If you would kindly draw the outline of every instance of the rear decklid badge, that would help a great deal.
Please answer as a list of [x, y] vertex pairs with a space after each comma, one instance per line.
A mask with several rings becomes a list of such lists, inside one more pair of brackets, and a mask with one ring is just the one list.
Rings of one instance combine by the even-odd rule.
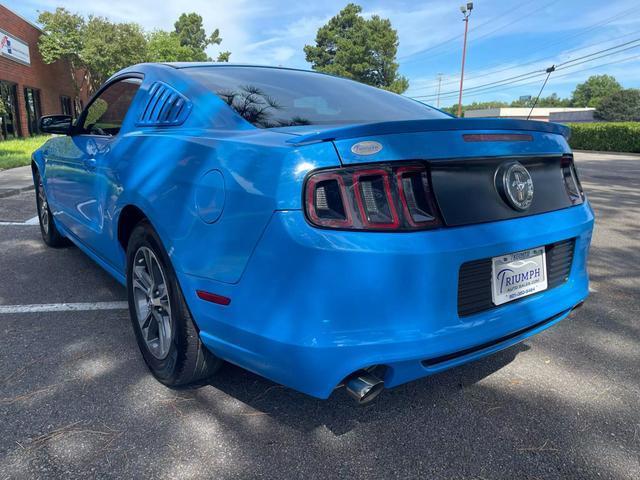
[[352, 145], [351, 150], [353, 154], [365, 156], [375, 154], [381, 151], [383, 147], [379, 142], [373, 141], [362, 141]]
[[510, 162], [500, 166], [496, 172], [495, 181], [496, 187], [505, 202], [514, 209], [520, 211], [525, 211], [530, 207], [533, 201], [534, 189], [532, 178], [528, 170], [520, 162]]

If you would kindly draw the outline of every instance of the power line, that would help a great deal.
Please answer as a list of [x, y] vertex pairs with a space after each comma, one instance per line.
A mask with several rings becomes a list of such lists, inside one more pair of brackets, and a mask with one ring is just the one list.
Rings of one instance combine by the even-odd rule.
[[[540, 78], [547, 74], [545, 70], [534, 75], [531, 75], [525, 78], [516, 79], [506, 82], [494, 85], [488, 86], [476, 87], [475, 86], [476, 90], [468, 92], [470, 95], [474, 95], [480, 92], [487, 90], [492, 90], [513, 84], [520, 84], [525, 81], [530, 80], [534, 78]], [[441, 99], [455, 97], [455, 95], [450, 92], [445, 93], [441, 94]], [[423, 95], [421, 96], [412, 97], [412, 98], [421, 99], [430, 99], [434, 98], [430, 95]], [[536, 81], [532, 83], [538, 83]]]
[[[497, 31], [502, 30], [506, 27], [509, 27], [523, 20], [528, 18], [532, 15], [557, 2], [559, 0], [553, 0], [544, 5], [526, 13], [511, 21], [487, 33], [475, 38], [474, 40], [485, 38]], [[425, 58], [422, 55], [433, 49], [427, 49], [417, 54], [422, 58], [412, 58], [404, 62], [405, 64], [428, 59], [434, 59], [448, 53], [448, 50], [446, 50], [430, 55]], [[439, 46], [448, 43], [460, 37], [458, 36], [451, 38], [437, 46]], [[485, 21], [482, 25], [489, 23]], [[411, 57], [417, 55], [412, 53]], [[513, 10], [508, 13], [513, 13]]]
[[[563, 75], [555, 76], [554, 79], [555, 80], [568, 77], [582, 72], [592, 70], [613, 64], [622, 63], [640, 58], [640, 55], [634, 55], [636, 56], [627, 57], [623, 59], [616, 61], [610, 62], [579, 70], [570, 72]], [[501, 90], [509, 90], [526, 86], [538, 84], [538, 81], [535, 81], [522, 84], [514, 85], [506, 87]], [[474, 93], [473, 96], [480, 96], [490, 94], [494, 94], [494, 91], [486, 91], [484, 92]], [[450, 98], [455, 100], [455, 95]]]
[[[426, 48], [410, 54], [399, 57], [398, 56], [398, 60], [401, 60], [418, 55], [420, 55], [438, 48], [462, 37], [462, 34], [457, 34], [449, 38], [448, 39]], [[480, 29], [485, 25], [495, 21], [496, 20], [512, 13], [513, 11], [512, 9], [493, 19], [489, 19], [470, 30], [474, 32]], [[521, 7], [525, 4], [523, 4], [518, 7]]]
[[506, 26], [510, 26], [532, 16], [540, 11], [545, 9], [553, 4], [557, 3], [557, 0], [552, 0], [554, 1], [549, 2], [538, 8], [530, 12], [525, 15], [521, 16], [508, 24], [498, 27], [474, 39], [476, 41], [485, 38], [490, 35], [498, 31], [502, 30]]
[[606, 25], [631, 12], [639, 10], [636, 5], [632, 7], [617, 13], [601, 21], [586, 27], [586, 30], [582, 30], [572, 35], [566, 36], [553, 42], [547, 44], [542, 47], [543, 49], [563, 43], [568, 39], [571, 39], [583, 35], [592, 31], [602, 26]]
[[[635, 6], [621, 11], [605, 19], [588, 26], [584, 29], [572, 35], [564, 36], [554, 42], [548, 43], [540, 48], [537, 48], [537, 51], [542, 51], [550, 47], [564, 42], [569, 39], [583, 35], [600, 27], [606, 25], [631, 12], [637, 10]], [[493, 71], [486, 72], [481, 75], [469, 77], [469, 80], [480, 78], [511, 69], [512, 67], [508, 67]], [[537, 60], [531, 61], [519, 66], [531, 65], [548, 59], [552, 57], [547, 57]], [[443, 85], [455, 84], [457, 82], [452, 80], [448, 82], [443, 82]], [[616, 38], [620, 39], [638, 32], [633, 32]], [[419, 89], [430, 89], [435, 88], [432, 86], [424, 86]], [[578, 50], [589, 47], [581, 47], [577, 49], [569, 50], [567, 53]], [[546, 8], [547, 5], [541, 8]], [[475, 39], [477, 42], [478, 38]]]
[[559, 67], [590, 57], [606, 52], [617, 49], [621, 47], [627, 46], [640, 41], [640, 37], [633, 40], [620, 44], [601, 50], [572, 59], [557, 64], [558, 68]]
[[[411, 57], [421, 56], [427, 53], [461, 38], [463, 34], [457, 34], [435, 45], [426, 48], [417, 52], [397, 58], [400, 60], [408, 59]], [[479, 30], [484, 26], [494, 22], [504, 17], [512, 14], [521, 8], [527, 5], [526, 3], [522, 3], [515, 8], [503, 13], [497, 17], [489, 19], [472, 29], [471, 28], [471, 33], [477, 32]], [[421, 58], [413, 58], [403, 63], [410, 63], [423, 59]], [[553, 3], [555, 3], [559, 0], [554, 0], [545, 5], [545, 7]], [[436, 54], [437, 57], [447, 51]], [[524, 16], [519, 19], [525, 18]], [[518, 18], [514, 23], [519, 20]], [[534, 11], [541, 10], [538, 9]], [[526, 15], [532, 14], [530, 13]]]
[[[514, 65], [509, 65], [509, 66], [496, 70], [491, 70], [479, 75], [468, 77], [467, 80], [469, 81], [489, 76], [506, 71], [514, 69]], [[516, 67], [522, 67], [546, 61], [551, 61], [557, 57], [557, 55], [551, 55], [553, 56], [544, 57], [518, 65]], [[602, 43], [598, 43], [576, 48], [567, 51], [561, 52], [562, 55], [582, 50], [586, 50]], [[616, 37], [609, 39], [608, 42], [619, 40], [633, 35], [637, 35], [640, 31], [636, 31], [638, 30]], [[434, 89], [436, 85], [431, 85], [429, 86], [424, 86], [413, 89], [413, 91], [430, 90]], [[441, 83], [442, 86], [456, 84], [458, 80], [453, 80], [447, 81]]]
[[[640, 59], [640, 55], [634, 55], [620, 59], [569, 72], [562, 75], [558, 75], [554, 76], [554, 80], [568, 77], [586, 71], [597, 69], [602, 67], [625, 62], [637, 59]], [[538, 84], [539, 80], [535, 80], [524, 83], [520, 83], [504, 87], [500, 85], [486, 88], [486, 90], [472, 93], [473, 96], [486, 95], [500, 89], [500, 91], [509, 90], [526, 86]], [[441, 97], [441, 99], [455, 99], [456, 95], [449, 95]], [[425, 101], [425, 100], [415, 97], [409, 97], [419, 101]], [[564, 68], [566, 69], [574, 66], [569, 66]]]
[[[570, 64], [576, 64], [571, 66], [582, 64], [608, 56], [617, 54], [633, 48], [639, 47], [640, 37], [636, 39], [611, 47], [585, 55], [557, 64], [557, 70], [565, 69]], [[491, 82], [473, 87], [469, 87], [466, 91], [470, 92], [495, 85], [496, 86], [506, 85], [520, 81], [540, 76], [546, 73], [545, 68], [528, 72], [518, 75], [501, 79]], [[442, 92], [440, 96], [445, 97], [458, 92], [452, 90], [447, 92]], [[413, 98], [430, 98], [434, 95], [418, 95]], [[627, 48], [619, 49], [626, 46]], [[614, 52], [611, 50], [619, 50]], [[590, 57], [596, 57], [590, 59]]]

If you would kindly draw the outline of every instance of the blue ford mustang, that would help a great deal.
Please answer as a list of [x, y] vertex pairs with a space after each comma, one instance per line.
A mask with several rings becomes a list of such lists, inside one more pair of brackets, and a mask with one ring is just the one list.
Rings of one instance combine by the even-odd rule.
[[341, 384], [361, 403], [372, 400], [384, 386], [391, 387], [473, 360], [515, 344], [565, 318], [588, 294], [587, 257], [594, 217], [580, 185], [567, 139], [568, 129], [557, 124], [507, 119], [458, 119], [407, 98], [347, 80], [313, 72], [278, 68], [207, 64], [141, 64], [118, 72], [99, 90], [76, 121], [61, 115], [42, 117], [42, 130], [62, 135], [49, 139], [32, 157], [42, 235], [47, 244], [56, 248], [71, 241], [127, 287], [132, 324], [145, 362], [158, 380], [173, 387], [207, 380], [225, 360], [313, 396], [326, 399]]

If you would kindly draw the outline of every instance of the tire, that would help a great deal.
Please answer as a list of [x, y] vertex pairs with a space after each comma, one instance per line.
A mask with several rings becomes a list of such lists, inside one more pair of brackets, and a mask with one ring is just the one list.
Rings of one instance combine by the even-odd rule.
[[134, 229], [129, 240], [127, 250], [127, 290], [130, 315], [139, 348], [148, 367], [156, 378], [162, 383], [171, 387], [187, 386], [199, 383], [213, 376], [223, 362], [205, 348], [200, 339], [199, 334], [185, 301], [173, 268], [158, 235], [147, 221], [141, 221]]
[[36, 204], [41, 234], [44, 241], [47, 246], [55, 248], [67, 247], [70, 244], [69, 240], [62, 235], [57, 228], [51, 212], [41, 177], [37, 169], [34, 173], [34, 184], [36, 195]]

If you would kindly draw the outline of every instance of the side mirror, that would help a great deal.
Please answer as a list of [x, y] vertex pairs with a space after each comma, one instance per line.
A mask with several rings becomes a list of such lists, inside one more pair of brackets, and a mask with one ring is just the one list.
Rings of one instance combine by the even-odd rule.
[[72, 121], [72, 117], [68, 115], [48, 115], [40, 117], [39, 126], [41, 132], [45, 133], [67, 135], [71, 134]]

